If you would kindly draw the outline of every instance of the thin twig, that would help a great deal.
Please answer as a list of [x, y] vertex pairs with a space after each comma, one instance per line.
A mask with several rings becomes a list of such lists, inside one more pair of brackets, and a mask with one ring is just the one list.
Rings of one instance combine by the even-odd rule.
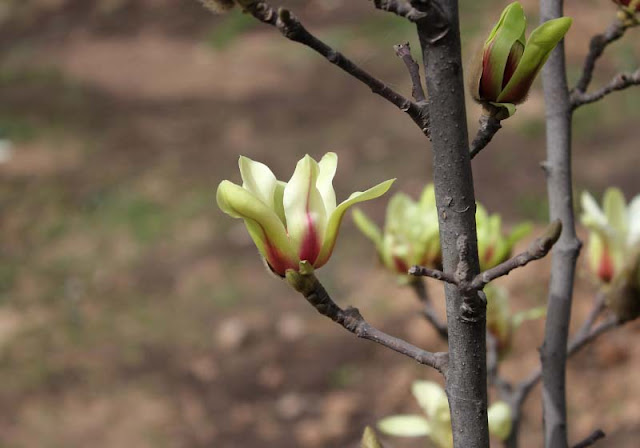
[[288, 281], [298, 292], [302, 293], [308, 302], [321, 314], [329, 318], [360, 338], [372, 341], [411, 358], [421, 364], [432, 367], [444, 374], [447, 364], [448, 354], [441, 352], [434, 353], [424, 350], [396, 337], [387, 334], [369, 324], [362, 316], [357, 308], [349, 307], [343, 310], [334, 302], [325, 289], [313, 273], [297, 273], [289, 272], [287, 276]]
[[[598, 325], [585, 332], [579, 331], [569, 343], [567, 349], [567, 357], [571, 357], [575, 354], [582, 348], [606, 332], [619, 326], [620, 322], [614, 315]], [[540, 381], [543, 372], [539, 369], [531, 374], [514, 388], [513, 403], [519, 408], [535, 385]], [[595, 307], [601, 307], [598, 303]], [[591, 314], [594, 314], [593, 309]]]
[[571, 94], [571, 105], [574, 110], [579, 107], [586, 104], [592, 103], [601, 99], [610, 93], [628, 88], [635, 85], [640, 85], [640, 69], [639, 69], [632, 73], [619, 73], [609, 81], [609, 83], [592, 93], [588, 93], [576, 90]]
[[579, 336], [587, 334], [591, 329], [597, 319], [606, 308], [606, 298], [604, 293], [598, 292], [595, 299], [594, 304], [586, 319], [576, 333], [573, 339], [575, 339]]
[[471, 144], [470, 151], [470, 158], [472, 159], [479, 154], [481, 150], [485, 148], [495, 135], [501, 128], [500, 120], [491, 115], [482, 114], [479, 121], [480, 126], [474, 139]]
[[595, 444], [599, 440], [605, 437], [606, 435], [601, 429], [597, 429], [591, 434], [587, 438], [573, 446], [573, 448], [586, 448], [591, 446]]
[[408, 114], [420, 128], [424, 134], [428, 136], [428, 120], [426, 108], [406, 98], [375, 77], [358, 66], [352, 61], [320, 40], [309, 32], [302, 24], [289, 10], [283, 8], [275, 9], [264, 0], [239, 0], [238, 2], [246, 11], [262, 22], [275, 27], [288, 39], [302, 44], [312, 49], [343, 70], [369, 87], [373, 93], [377, 94]]
[[369, 0], [373, 1], [375, 8], [384, 11], [390, 12], [414, 22], [426, 16], [425, 13], [419, 11], [411, 6], [407, 1], [399, 0]]
[[582, 348], [602, 334], [620, 325], [620, 322], [617, 317], [611, 316], [610, 318], [602, 322], [591, 329], [587, 332], [582, 334], [578, 334], [569, 342], [567, 352], [569, 357], [576, 353]]
[[585, 93], [588, 88], [593, 76], [596, 62], [603, 53], [608, 45], [622, 37], [627, 29], [634, 25], [617, 19], [607, 29], [604, 33], [596, 35], [591, 39], [588, 53], [585, 59], [582, 74], [573, 90], [575, 92]]
[[472, 281], [470, 286], [474, 289], [480, 289], [490, 282], [499, 277], [507, 275], [514, 269], [525, 265], [532, 261], [542, 258], [549, 252], [560, 236], [562, 229], [562, 224], [560, 220], [555, 220], [547, 228], [544, 234], [534, 240], [526, 251], [519, 254], [500, 264], [477, 275]]
[[406, 43], [395, 45], [394, 48], [396, 55], [402, 59], [406, 66], [412, 82], [412, 95], [415, 100], [419, 102], [424, 102], [426, 99], [421, 80], [419, 66], [412, 56], [409, 42]]
[[425, 282], [421, 279], [417, 278], [411, 281], [411, 285], [418, 298], [423, 305], [422, 313], [438, 333], [440, 337], [447, 341], [448, 338], [448, 331], [447, 324], [441, 320], [433, 306], [429, 296]]
[[409, 275], [418, 276], [423, 276], [428, 277], [448, 283], [455, 285], [458, 285], [458, 281], [453, 274], [447, 273], [442, 271], [421, 266], [412, 266], [408, 272]]

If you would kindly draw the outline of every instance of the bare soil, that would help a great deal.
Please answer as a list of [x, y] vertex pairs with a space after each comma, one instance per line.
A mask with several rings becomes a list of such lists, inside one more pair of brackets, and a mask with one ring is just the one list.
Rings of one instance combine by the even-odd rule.
[[[416, 195], [430, 178], [430, 147], [410, 120], [324, 61], [265, 27], [248, 24], [238, 15], [212, 18], [195, 1], [31, 0], [11, 11], [0, 27], [0, 129], [12, 142], [11, 158], [0, 165], [0, 446], [15, 447], [355, 447], [364, 426], [390, 414], [419, 411], [409, 394], [410, 382], [420, 378], [441, 379], [434, 373], [373, 344], [359, 340], [322, 318], [286, 285], [266, 273], [241, 223], [224, 216], [215, 205], [215, 188], [222, 179], [240, 180], [236, 162], [239, 153], [264, 162], [285, 179], [305, 152], [317, 157], [332, 149], [341, 159], [335, 186], [340, 197], [388, 178], [399, 178], [394, 189]], [[568, 385], [571, 438], [576, 441], [600, 427], [608, 434], [602, 446], [635, 448], [640, 432], [640, 390], [636, 377], [640, 367], [639, 324], [632, 323], [604, 337], [570, 360]], [[545, 215], [543, 103], [537, 83], [529, 99], [473, 164], [479, 202], [503, 216], [507, 227], [526, 218], [542, 229]], [[338, 303], [356, 305], [373, 324], [424, 347], [440, 351], [447, 348], [419, 314], [419, 303], [376, 264], [374, 251], [347, 218], [334, 257], [318, 274]], [[635, 125], [640, 115], [639, 92], [627, 91], [578, 113], [575, 120], [575, 188], [598, 192], [617, 184], [630, 197], [640, 191], [637, 173], [640, 164]], [[372, 9], [368, 2], [287, 2], [318, 34], [407, 95], [410, 83], [391, 46], [413, 37], [411, 27]], [[609, 2], [584, 1], [566, 4], [577, 20], [568, 38], [570, 73], [575, 80], [591, 33], [604, 28], [616, 12]], [[544, 304], [550, 265], [544, 260], [502, 279], [516, 311]], [[502, 368], [506, 376], [518, 381], [538, 366], [537, 348], [542, 342], [543, 322], [524, 323]], [[463, 1], [465, 59], [470, 59], [500, 9]], [[604, 58], [595, 84], [640, 62], [636, 29]], [[541, 446], [540, 395], [536, 388], [527, 403], [521, 446]], [[580, 260], [573, 327], [589, 312], [595, 291]], [[385, 199], [366, 205], [366, 211], [380, 221], [384, 215]], [[428, 284], [435, 303], [443, 313], [441, 286]], [[424, 446], [429, 442], [388, 440], [388, 447]], [[468, 118], [474, 127], [480, 108], [468, 103]], [[535, 1], [523, 1], [535, 24]]]

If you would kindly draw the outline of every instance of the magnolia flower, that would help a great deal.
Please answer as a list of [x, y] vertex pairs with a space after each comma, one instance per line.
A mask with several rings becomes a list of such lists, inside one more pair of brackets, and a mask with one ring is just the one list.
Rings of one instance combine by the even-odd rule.
[[481, 270], [483, 271], [491, 268], [505, 261], [510, 257], [515, 244], [531, 232], [532, 228], [531, 223], [522, 223], [516, 226], [507, 236], [503, 236], [501, 225], [501, 217], [497, 214], [489, 215], [486, 209], [481, 205], [477, 203], [476, 216], [476, 222], [478, 241], [478, 252]]
[[[425, 188], [418, 202], [414, 201], [406, 194], [397, 193], [388, 204], [384, 233], [359, 209], [354, 209], [353, 218], [358, 228], [375, 244], [379, 258], [388, 269], [400, 275], [406, 275], [411, 266], [417, 265], [441, 269], [441, 251], [440, 246], [438, 216], [433, 185], [429, 184]], [[528, 222], [516, 226], [508, 236], [503, 236], [500, 215], [489, 215], [483, 205], [477, 204], [476, 217], [479, 254], [481, 269], [485, 270], [495, 266], [509, 258], [514, 245], [531, 231], [531, 226]]]
[[544, 306], [533, 308], [513, 314], [511, 312], [508, 293], [504, 288], [491, 284], [484, 287], [484, 291], [487, 298], [487, 330], [495, 340], [497, 351], [500, 358], [504, 358], [509, 352], [512, 346], [513, 336], [518, 327], [525, 321], [538, 319], [542, 317], [546, 314], [546, 307]]
[[287, 269], [299, 270], [300, 262], [305, 261], [314, 268], [319, 268], [327, 262], [333, 250], [344, 213], [354, 204], [379, 197], [389, 189], [394, 180], [385, 181], [365, 191], [352, 193], [348, 199], [337, 205], [332, 182], [337, 166], [337, 154], [329, 152], [318, 162], [307, 155], [299, 161], [289, 183], [278, 181], [270, 169], [265, 165], [240, 156], [239, 164], [243, 185], [239, 186], [227, 180], [221, 182], [217, 191], [217, 203], [222, 211], [235, 218], [242, 218], [253, 240], [268, 266], [275, 273], [284, 277]]
[[515, 105], [524, 101], [535, 78], [552, 51], [564, 36], [571, 25], [573, 19], [565, 17], [549, 20], [535, 29], [527, 41], [525, 37], [526, 21], [522, 7], [519, 2], [514, 2], [505, 8], [498, 22], [494, 27], [484, 45], [481, 58], [476, 65], [471, 88], [472, 96], [500, 119], [506, 118], [515, 112]]
[[[385, 418], [378, 422], [378, 427], [380, 431], [388, 435], [404, 437], [429, 437], [435, 446], [439, 448], [453, 448], [453, 440], [450, 413], [447, 396], [440, 385], [434, 382], [426, 381], [415, 381], [412, 386], [412, 392], [427, 418], [421, 415], [398, 415]], [[492, 435], [504, 440], [510, 435], [512, 423], [510, 406], [503, 402], [497, 402], [488, 409], [489, 430]]]
[[636, 196], [627, 206], [623, 193], [618, 188], [608, 188], [603, 195], [602, 209], [588, 192], [583, 192], [581, 197], [582, 213], [580, 219], [583, 225], [590, 230], [587, 252], [587, 258], [590, 269], [603, 283], [609, 283], [621, 270], [627, 261], [640, 245], [640, 195]]
[[409, 268], [414, 265], [419, 265], [436, 268], [441, 264], [438, 218], [433, 184], [428, 184], [423, 191], [419, 201], [414, 201], [404, 193], [398, 193], [391, 198], [387, 209], [384, 233], [362, 212], [358, 209], [353, 210], [353, 218], [356, 226], [375, 244], [379, 258], [388, 269], [401, 275], [406, 275]]

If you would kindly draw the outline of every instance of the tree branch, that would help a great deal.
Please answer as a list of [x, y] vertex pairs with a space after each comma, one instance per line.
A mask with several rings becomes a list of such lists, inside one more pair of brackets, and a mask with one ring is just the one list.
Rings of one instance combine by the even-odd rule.
[[[567, 80], [564, 41], [561, 41], [552, 52], [542, 71], [542, 75], [546, 114], [546, 143], [547, 151], [546, 170], [550, 220], [560, 219], [563, 226], [561, 235], [552, 252], [551, 268], [544, 342], [540, 350], [543, 378], [543, 401], [544, 447], [549, 448], [567, 448], [566, 363], [567, 356], [566, 351], [573, 293], [576, 262], [581, 246], [575, 230], [571, 166], [571, 123], [572, 111]], [[563, 16], [563, 0], [540, 0], [540, 16], [542, 22]]]
[[320, 40], [309, 32], [302, 24], [289, 10], [282, 8], [276, 9], [263, 0], [238, 0], [238, 4], [247, 12], [263, 23], [276, 27], [286, 38], [304, 45], [312, 49], [353, 77], [357, 79], [369, 87], [372, 91], [408, 114], [420, 128], [424, 134], [428, 136], [428, 113], [426, 108], [406, 98], [358, 66], [352, 61]]
[[408, 43], [395, 45], [394, 48], [396, 55], [402, 59], [408, 70], [412, 83], [412, 97], [418, 102], [424, 102], [426, 99], [421, 80], [419, 66], [413, 58], [411, 54], [410, 44]]
[[349, 307], [344, 310], [335, 303], [313, 273], [307, 273], [288, 271], [287, 280], [319, 313], [329, 318], [360, 338], [372, 341], [415, 360], [421, 364], [429, 366], [445, 374], [447, 365], [448, 355], [442, 352], [433, 353], [415, 346], [403, 340], [387, 334], [369, 324], [362, 316], [357, 308]]
[[[573, 356], [581, 349], [596, 339], [603, 334], [621, 325], [621, 322], [614, 316], [612, 316], [598, 325], [593, 327], [594, 322], [604, 309], [604, 296], [599, 294], [592, 310], [583, 324], [568, 344], [566, 352], [567, 358]], [[511, 394], [506, 394], [502, 395], [504, 399], [510, 403], [513, 415], [512, 420], [515, 428], [509, 438], [507, 446], [512, 447], [517, 447], [517, 430], [523, 404], [531, 391], [540, 380], [543, 372], [540, 368], [533, 372], [524, 380], [514, 387]]]
[[616, 316], [611, 316], [610, 318], [602, 322], [591, 329], [587, 332], [577, 334], [568, 344], [567, 353], [568, 356], [572, 356], [589, 343], [594, 340], [602, 334], [620, 325], [619, 321]]
[[485, 148], [495, 135], [501, 128], [500, 120], [496, 119], [493, 115], [482, 114], [479, 120], [480, 126], [474, 139], [471, 144], [470, 153], [470, 158], [472, 159], [479, 154], [481, 150]]
[[401, 0], [369, 0], [373, 1], [375, 8], [384, 11], [390, 12], [413, 22], [415, 22], [425, 17], [425, 13], [419, 11], [411, 6], [407, 1]]
[[573, 90], [575, 92], [579, 92], [583, 93], [587, 90], [592, 79], [596, 63], [608, 45], [622, 37], [627, 29], [635, 25], [632, 23], [616, 19], [606, 30], [604, 33], [593, 36], [590, 42], [589, 50], [584, 62], [583, 71], [581, 76]]
[[601, 429], [597, 429], [591, 434], [587, 438], [573, 446], [573, 448], [586, 448], [591, 446], [595, 444], [599, 440], [605, 437], [606, 435]]
[[516, 268], [524, 266], [532, 261], [540, 259], [547, 255], [559, 238], [562, 230], [562, 224], [560, 220], [555, 220], [548, 226], [543, 235], [537, 238], [532, 242], [527, 250], [494, 267], [483, 272], [477, 275], [470, 284], [471, 288], [478, 290], [497, 278], [507, 275]]
[[640, 69], [639, 69], [632, 73], [620, 73], [611, 79], [608, 84], [596, 91], [591, 93], [588, 93], [577, 90], [573, 91], [571, 97], [571, 105], [574, 110], [579, 107], [586, 104], [592, 103], [601, 99], [612, 92], [622, 90], [634, 85], [640, 85]]
[[423, 304], [422, 314], [432, 325], [442, 339], [447, 340], [448, 338], [448, 331], [447, 324], [441, 320], [433, 306], [429, 296], [425, 282], [421, 279], [416, 279], [411, 282], [411, 286], [422, 304]]
[[454, 285], [458, 285], [459, 283], [454, 274], [448, 273], [442, 271], [421, 266], [413, 266], [408, 271], [408, 275], [429, 277], [438, 280]]
[[[460, 45], [458, 1], [411, 0], [411, 6], [428, 13], [426, 18], [417, 22], [417, 27], [431, 112], [430, 119], [435, 194], [438, 211], [443, 271], [449, 274], [456, 272], [460, 261], [464, 260], [468, 272], [463, 280], [469, 280], [479, 272], [475, 215], [475, 199], [472, 170], [469, 155], [469, 144], [465, 106], [465, 93]], [[472, 293], [447, 282], [445, 289], [447, 315], [449, 355], [445, 388], [450, 406], [454, 448], [489, 448], [489, 437], [487, 419], [486, 338], [486, 304], [478, 292]], [[463, 252], [458, 242], [463, 238], [465, 243]]]

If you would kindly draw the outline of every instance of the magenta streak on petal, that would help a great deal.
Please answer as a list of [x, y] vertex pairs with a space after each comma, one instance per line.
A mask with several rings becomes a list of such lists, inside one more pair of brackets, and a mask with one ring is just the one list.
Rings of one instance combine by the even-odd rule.
[[260, 223], [258, 223], [262, 232], [263, 236], [262, 240], [264, 241], [267, 253], [266, 260], [269, 266], [273, 272], [283, 277], [284, 277], [287, 269], [299, 270], [297, 264], [283, 256], [279, 250], [270, 242], [264, 229]]
[[499, 93], [495, 91], [495, 86], [492, 86], [491, 81], [492, 81], [490, 73], [491, 73], [491, 66], [490, 62], [491, 50], [493, 46], [493, 42], [492, 41], [484, 51], [482, 62], [482, 71], [479, 88], [479, 95], [481, 99], [489, 101], [494, 101]]
[[307, 213], [307, 222], [308, 230], [305, 234], [300, 248], [299, 257], [301, 261], [307, 261], [312, 264], [314, 264], [319, 254], [321, 249], [314, 224], [313, 219], [309, 213]]
[[502, 84], [501, 88], [504, 89], [513, 75], [520, 61], [524, 51], [524, 46], [518, 40], [512, 46], [512, 48], [509, 54], [505, 68]]
[[405, 262], [405, 261], [400, 258], [396, 256], [393, 256], [392, 260], [394, 265], [394, 267], [398, 273], [403, 274], [407, 274], [409, 269], [409, 267]]
[[500, 102], [518, 104], [525, 100], [532, 84], [541, 68], [543, 64], [538, 64], [534, 70], [532, 70], [528, 76], [522, 79], [522, 81], [518, 84], [511, 90], [509, 94], [502, 98], [500, 98]]
[[306, 208], [305, 208], [307, 224], [307, 232], [305, 232], [300, 248], [299, 257], [301, 261], [309, 261], [313, 266], [319, 254], [321, 249], [318, 236], [316, 230], [314, 220], [309, 210], [310, 202], [310, 198], [312, 186], [311, 183], [313, 179], [310, 175], [306, 200]]

